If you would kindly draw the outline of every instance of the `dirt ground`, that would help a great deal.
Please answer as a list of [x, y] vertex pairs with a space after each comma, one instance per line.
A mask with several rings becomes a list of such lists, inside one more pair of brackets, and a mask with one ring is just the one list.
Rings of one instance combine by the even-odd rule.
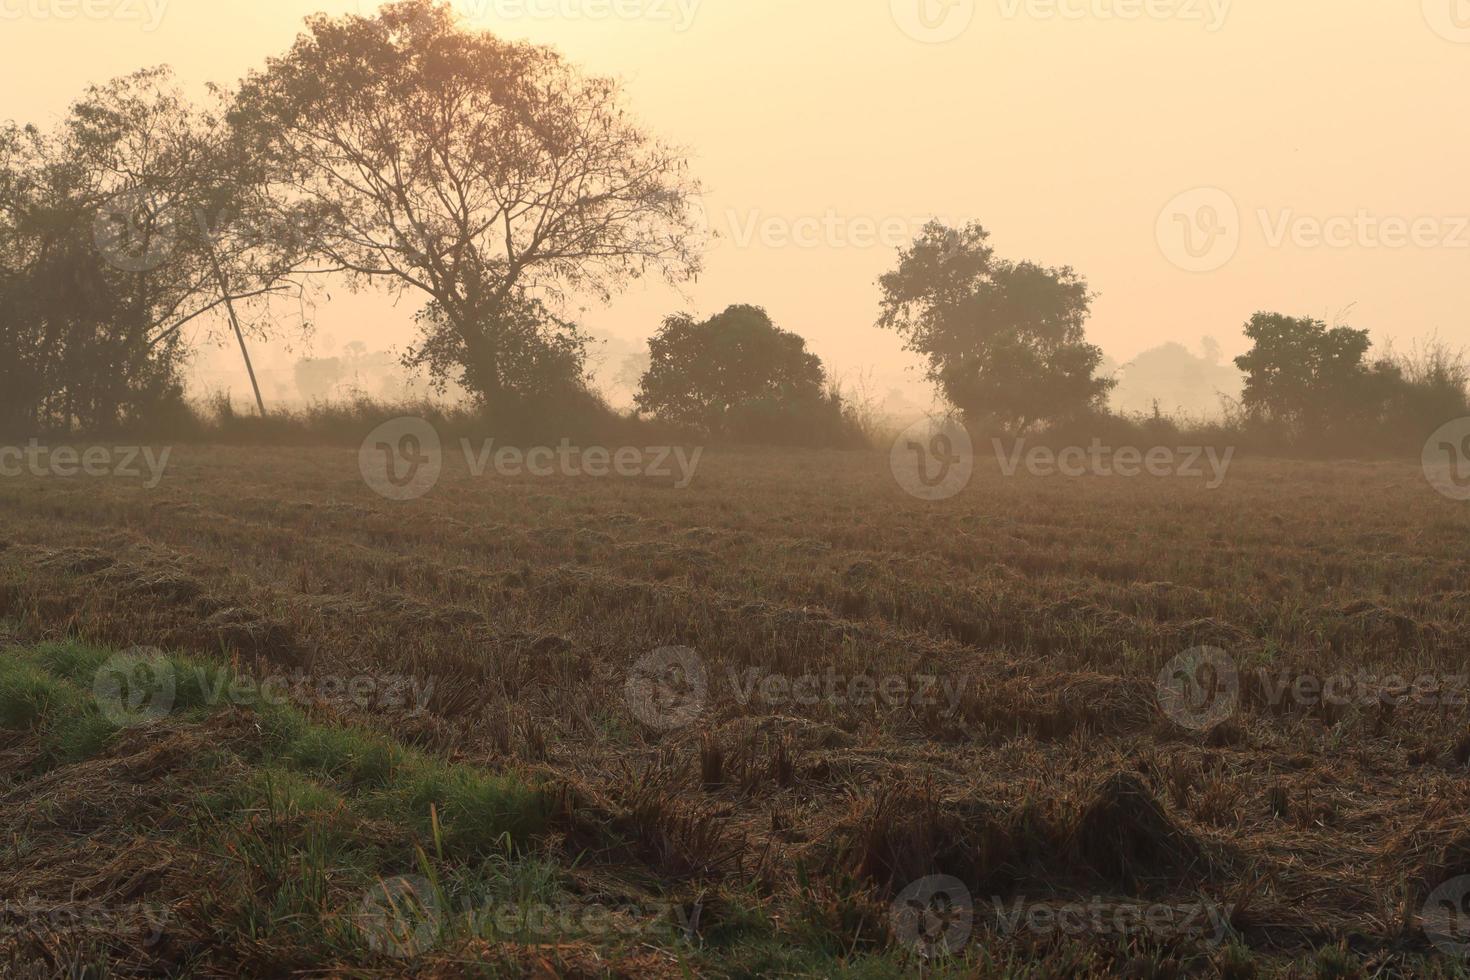
[[[1437, 926], [1470, 890], [1469, 751], [1470, 510], [1433, 492], [1414, 463], [1237, 459], [1220, 488], [1190, 478], [1005, 476], [992, 463], [956, 498], [931, 504], [903, 493], [879, 453], [708, 451], [688, 488], [667, 477], [474, 476], [453, 452], [437, 487], [416, 501], [387, 500], [363, 482], [355, 450], [176, 446], [163, 479], [20, 477], [0, 481], [0, 641], [19, 650], [52, 641], [177, 651], [277, 685], [314, 725], [368, 732], [406, 751], [535, 787], [546, 811], [503, 863], [545, 868], [549, 903], [661, 911], [676, 927], [611, 943], [596, 925], [517, 942], [460, 927], [406, 958], [241, 927], [209, 932], [210, 887], [231, 861], [185, 845], [188, 801], [244, 778], [256, 734], [245, 708], [128, 724], [87, 759], [38, 772], [36, 728], [0, 732], [0, 814], [32, 842], [0, 871], [0, 893], [65, 899], [57, 867], [111, 900], [167, 904], [177, 936], [145, 946], [117, 938], [84, 955], [117, 971], [226, 972], [242, 963], [337, 974], [510, 972], [531, 975], [894, 975], [925, 969], [935, 975], [1458, 975], [1469, 936]], [[406, 835], [403, 876], [423, 873], [412, 848], [435, 855], [434, 825], [364, 832]], [[434, 862], [447, 880], [486, 875], [483, 852], [462, 860], [441, 850]], [[230, 764], [202, 770], [171, 746], [241, 747]], [[12, 962], [46, 971], [59, 947], [20, 938]], [[952, 902], [942, 922], [921, 911], [938, 887]], [[351, 796], [339, 776], [318, 773], [316, 783]]]

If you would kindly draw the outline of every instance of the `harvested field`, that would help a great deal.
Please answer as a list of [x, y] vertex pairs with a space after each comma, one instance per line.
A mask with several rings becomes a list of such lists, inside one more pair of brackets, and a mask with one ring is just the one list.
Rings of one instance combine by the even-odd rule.
[[[0, 481], [0, 810], [10, 834], [0, 893], [47, 907], [76, 901], [152, 913], [137, 931], [14, 928], [0, 938], [0, 957], [15, 973], [109, 968], [113, 973], [431, 975], [894, 975], [918, 971], [937, 940], [955, 947], [925, 969], [955, 975], [1460, 976], [1423, 921], [1447, 883], [1469, 872], [1470, 512], [1432, 492], [1415, 464], [1240, 459], [1216, 491], [1193, 479], [1004, 477], [992, 465], [953, 501], [927, 504], [902, 493], [880, 454], [711, 450], [688, 489], [663, 479], [473, 477], [454, 453], [436, 489], [415, 502], [385, 500], [362, 482], [353, 450], [176, 446], [163, 482], [22, 477]], [[167, 650], [171, 709], [142, 719], [99, 716], [96, 677], [113, 650]], [[391, 943], [361, 924], [377, 893], [410, 879], [432, 888], [430, 915]], [[966, 886], [965, 934], [912, 927], [901, 911], [942, 875]], [[1201, 704], [1194, 682], [1201, 648], [1217, 650], [1215, 698]], [[561, 912], [540, 924], [513, 915], [531, 908]], [[1088, 909], [1083, 929], [1056, 910]]]

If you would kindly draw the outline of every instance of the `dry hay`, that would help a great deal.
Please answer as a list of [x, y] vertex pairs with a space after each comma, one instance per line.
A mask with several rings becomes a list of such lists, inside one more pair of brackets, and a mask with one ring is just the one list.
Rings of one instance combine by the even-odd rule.
[[1070, 845], [1089, 866], [1109, 880], [1130, 888], [1140, 888], [1149, 879], [1167, 878], [1173, 880], [1206, 872], [1201, 845], [1170, 817], [1141, 778], [1130, 772], [1116, 772], [1105, 779], [1078, 815], [1070, 833]]

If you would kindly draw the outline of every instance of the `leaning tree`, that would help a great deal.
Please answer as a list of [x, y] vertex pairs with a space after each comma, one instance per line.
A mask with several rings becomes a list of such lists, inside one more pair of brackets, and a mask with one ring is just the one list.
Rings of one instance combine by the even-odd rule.
[[[615, 82], [582, 74], [551, 50], [460, 27], [449, 6], [432, 0], [405, 0], [386, 5], [373, 17], [313, 17], [290, 51], [244, 81], [231, 118], [236, 130], [270, 170], [271, 195], [280, 208], [297, 216], [289, 224], [312, 229], [312, 246], [328, 266], [356, 284], [375, 282], [425, 294], [434, 312], [430, 334], [419, 351], [423, 362], [442, 369], [442, 352], [455, 351], [465, 387], [492, 405], [507, 392], [507, 338], [523, 341], [524, 312], [542, 301], [555, 305], [577, 292], [605, 299], [650, 270], [676, 282], [697, 273], [700, 248], [692, 202], [697, 191], [679, 154], [645, 133], [626, 113]], [[564, 321], [548, 318], [548, 330], [560, 330]]]

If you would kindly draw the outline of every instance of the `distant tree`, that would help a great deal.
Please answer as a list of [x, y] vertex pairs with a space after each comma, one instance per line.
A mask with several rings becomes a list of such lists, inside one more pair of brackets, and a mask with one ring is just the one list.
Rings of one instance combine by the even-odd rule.
[[1273, 313], [1257, 313], [1244, 328], [1254, 347], [1235, 362], [1247, 374], [1244, 405], [1252, 417], [1279, 426], [1290, 439], [1325, 439], [1335, 448], [1414, 449], [1432, 429], [1470, 410], [1467, 387], [1470, 377], [1463, 355], [1434, 340], [1402, 357], [1389, 352], [1371, 360], [1368, 332], [1344, 326], [1333, 327], [1313, 318], [1295, 318]]
[[303, 399], [309, 403], [323, 402], [330, 398], [338, 385], [347, 374], [342, 357], [330, 357], [328, 358], [302, 358], [294, 365], [293, 376], [297, 391]]
[[[133, 182], [180, 174], [175, 133], [188, 131], [187, 111], [159, 88], [162, 72], [144, 72], [88, 91], [53, 132], [11, 125], [0, 131], [0, 369], [0, 412], [8, 429], [105, 429], [181, 392], [176, 376], [181, 354], [177, 340], [161, 336], [159, 326], [187, 304], [195, 293], [167, 273], [154, 280], [145, 268], [162, 248], [139, 232], [132, 243], [108, 236], [104, 210]], [[127, 207], [129, 220], [140, 209]]]
[[1367, 331], [1343, 326], [1329, 328], [1324, 321], [1265, 312], [1254, 315], [1245, 327], [1245, 335], [1255, 343], [1251, 351], [1235, 359], [1237, 365], [1246, 375], [1243, 403], [1249, 414], [1282, 425], [1295, 434], [1323, 434], [1346, 425], [1380, 422], [1383, 406], [1396, 382], [1391, 365], [1370, 365], [1364, 361], [1371, 344]]
[[635, 400], [640, 410], [667, 421], [694, 426], [716, 433], [730, 433], [734, 418], [743, 411], [789, 409], [802, 404], [811, 404], [823, 398], [826, 375], [818, 357], [807, 350], [804, 338], [776, 327], [764, 309], [747, 305], [735, 305], [703, 322], [687, 314], [670, 316], [649, 343], [650, 362]]
[[[528, 334], [516, 334], [536, 296], [554, 303], [573, 290], [606, 297], [651, 270], [677, 282], [697, 272], [699, 249], [692, 205], [696, 185], [688, 180], [682, 158], [641, 131], [624, 111], [616, 83], [580, 74], [549, 49], [461, 28], [447, 2], [403, 0], [385, 5], [372, 17], [312, 17], [291, 50], [245, 80], [231, 120], [256, 157], [270, 163], [273, 196], [293, 226], [312, 229], [312, 249], [355, 284], [372, 279], [399, 290], [420, 290], [432, 300], [419, 360], [439, 371], [462, 365], [464, 382], [493, 404], [513, 390]], [[554, 361], [569, 349], [555, 346], [543, 354]]]
[[1084, 329], [1092, 297], [1086, 282], [1070, 268], [1047, 268], [1027, 262], [1013, 263], [995, 258], [988, 234], [978, 223], [956, 230], [932, 221], [910, 247], [901, 251], [897, 269], [881, 277], [882, 301], [879, 327], [895, 330], [906, 341], [906, 348], [927, 357], [930, 377], [950, 401], [970, 418], [992, 416], [1021, 430], [1038, 421], [1075, 417], [1098, 407], [1114, 382], [1096, 375], [1103, 358], [1101, 350], [1085, 341]]
[[1171, 341], [1142, 352], [1118, 369], [1119, 382], [1109, 401], [1119, 411], [1131, 413], [1150, 412], [1156, 405], [1165, 412], [1201, 417], [1220, 413], [1223, 399], [1231, 404], [1241, 397], [1242, 375], [1233, 365], [1223, 363], [1219, 345], [1210, 338], [1203, 338], [1203, 356], [1196, 356], [1181, 344]]

